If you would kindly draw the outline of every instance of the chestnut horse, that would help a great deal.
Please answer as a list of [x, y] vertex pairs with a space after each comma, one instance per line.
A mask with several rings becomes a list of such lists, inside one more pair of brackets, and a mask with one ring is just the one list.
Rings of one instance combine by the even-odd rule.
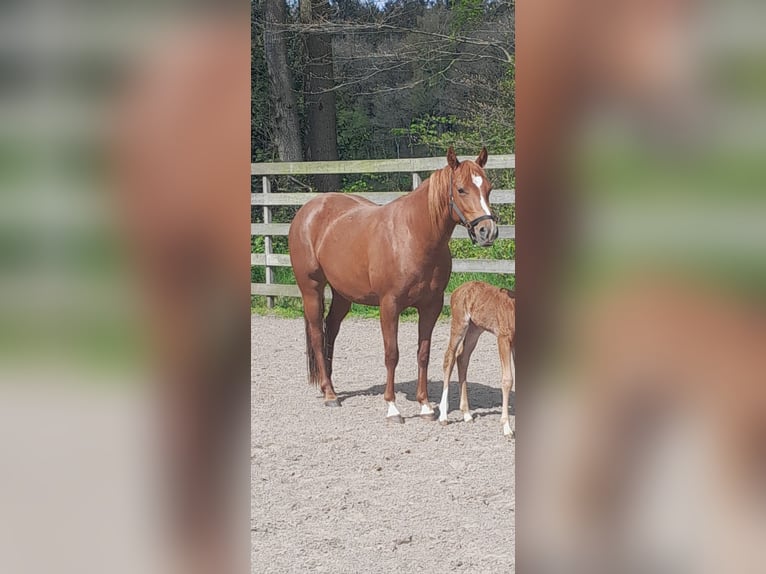
[[[291, 225], [288, 239], [290, 256], [297, 283], [303, 296], [309, 383], [321, 385], [326, 406], [340, 406], [331, 380], [333, 349], [340, 325], [353, 302], [379, 307], [387, 373], [384, 398], [388, 406], [387, 421], [404, 422], [395, 404], [394, 375], [399, 357], [397, 336], [399, 316], [406, 307], [415, 307], [419, 313], [417, 399], [421, 406], [421, 418], [434, 420], [434, 411], [428, 400], [427, 377], [432, 331], [443, 305], [443, 297], [451, 272], [451, 254], [447, 244], [457, 223], [465, 225], [473, 241], [482, 246], [490, 246], [498, 236], [496, 221], [489, 208], [490, 183], [483, 169], [487, 160], [487, 149], [483, 148], [476, 160], [459, 162], [451, 147], [447, 155], [447, 166], [435, 172], [413, 192], [381, 207], [361, 197], [338, 193], [327, 193], [306, 203], [297, 213]], [[325, 320], [324, 315], [324, 289], [328, 283], [332, 290], [332, 304]]]
[[439, 407], [440, 413], [439, 420], [441, 424], [447, 424], [449, 382], [456, 359], [457, 360], [459, 382], [461, 386], [460, 406], [465, 423], [474, 421], [469, 409], [466, 376], [471, 355], [482, 333], [487, 330], [496, 336], [502, 372], [502, 409], [501, 422], [504, 435], [511, 435], [515, 433], [509, 421], [509, 395], [515, 383], [515, 372], [514, 355], [516, 303], [514, 294], [508, 290], [477, 281], [470, 281], [462, 285], [451, 294], [451, 336], [444, 359], [444, 384], [442, 397]]

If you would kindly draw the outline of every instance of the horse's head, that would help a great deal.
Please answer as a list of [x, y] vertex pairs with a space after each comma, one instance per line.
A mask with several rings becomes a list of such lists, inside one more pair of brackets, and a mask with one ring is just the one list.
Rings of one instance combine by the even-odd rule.
[[459, 162], [452, 147], [448, 151], [447, 157], [450, 180], [450, 213], [453, 220], [460, 223], [466, 227], [472, 240], [480, 246], [491, 246], [499, 234], [495, 216], [491, 213], [489, 198], [491, 187], [490, 183], [483, 169], [486, 164], [488, 156], [486, 148], [482, 149], [476, 161], [467, 161]]

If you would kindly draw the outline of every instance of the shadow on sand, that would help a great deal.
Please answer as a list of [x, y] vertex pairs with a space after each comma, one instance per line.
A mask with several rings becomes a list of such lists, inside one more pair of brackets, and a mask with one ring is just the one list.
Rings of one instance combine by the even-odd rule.
[[[502, 399], [502, 392], [500, 388], [468, 381], [468, 395], [470, 408], [476, 418], [491, 415], [499, 415], [501, 411]], [[353, 391], [338, 391], [337, 395], [341, 402], [357, 396], [379, 396], [382, 400], [385, 389], [385, 384], [378, 384], [364, 389]], [[395, 388], [396, 393], [404, 393], [408, 401], [416, 402], [417, 379], [408, 381], [396, 383]], [[443, 385], [442, 381], [428, 381], [428, 398], [435, 407], [440, 402]], [[451, 381], [449, 392], [450, 411], [459, 410], [459, 399], [460, 385], [455, 381]], [[512, 390], [509, 399], [509, 414], [515, 417], [515, 394]], [[494, 409], [491, 411], [473, 412], [477, 409]]]

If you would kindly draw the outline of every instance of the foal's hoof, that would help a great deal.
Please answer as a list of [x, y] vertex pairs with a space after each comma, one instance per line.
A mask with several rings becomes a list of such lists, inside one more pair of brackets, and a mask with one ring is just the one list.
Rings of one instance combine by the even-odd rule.
[[401, 424], [405, 423], [403, 417], [399, 414], [396, 415], [386, 416], [386, 421], [389, 423], [396, 423]]
[[420, 414], [419, 417], [423, 420], [428, 421], [432, 421], [436, 420], [436, 414], [434, 412], [430, 413]]
[[443, 420], [439, 420], [439, 424], [442, 426], [447, 426], [449, 423], [449, 421], [445, 419]]
[[325, 400], [323, 404], [327, 407], [340, 407], [341, 405], [338, 399], [336, 398], [337, 399]]

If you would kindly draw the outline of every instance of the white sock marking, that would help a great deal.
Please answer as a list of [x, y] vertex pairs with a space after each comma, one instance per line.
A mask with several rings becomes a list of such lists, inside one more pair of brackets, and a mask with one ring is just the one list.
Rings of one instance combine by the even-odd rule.
[[473, 420], [473, 416], [471, 415], [470, 411], [464, 413], [464, 422], [469, 422]]
[[490, 209], [489, 208], [483, 196], [481, 196], [480, 199], [480, 203], [483, 209], [487, 215], [491, 215]]
[[396, 402], [392, 401], [388, 403], [388, 410], [387, 417], [400, 415], [400, 413], [396, 407], [395, 403]]
[[434, 414], [434, 411], [430, 405], [431, 404], [425, 404], [421, 405], [421, 415], [429, 415]]
[[503, 426], [503, 434], [506, 436], [511, 435], [512, 431], [509, 421], [506, 421]]
[[448, 404], [448, 387], [444, 388], [443, 392], [439, 406], [440, 413], [439, 420], [443, 421], [447, 420]]

